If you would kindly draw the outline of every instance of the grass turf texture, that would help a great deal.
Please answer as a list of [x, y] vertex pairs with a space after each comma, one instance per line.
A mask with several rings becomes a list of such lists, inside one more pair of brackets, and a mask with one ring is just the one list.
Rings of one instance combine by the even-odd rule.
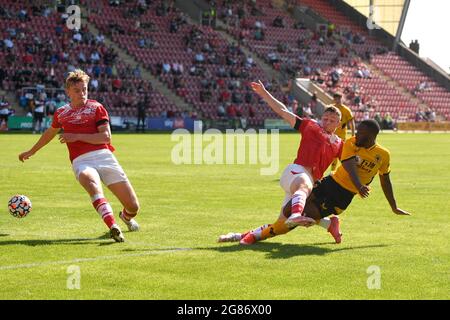
[[[309, 229], [299, 228], [287, 234], [248, 247], [216, 243], [218, 235], [232, 231], [242, 231], [275, 221], [283, 195], [277, 181], [283, 169], [294, 158], [299, 138], [296, 134], [280, 134], [280, 167], [277, 175], [261, 177], [258, 165], [174, 165], [171, 160], [171, 151], [176, 142], [171, 141], [170, 135], [113, 135], [116, 154], [135, 188], [142, 206], [138, 219], [142, 230], [137, 233], [125, 232], [126, 243], [118, 244], [109, 239], [106, 227], [91, 206], [89, 197], [74, 178], [65, 146], [55, 140], [22, 165], [16, 155], [32, 146], [38, 135], [0, 135], [0, 203], [4, 204], [0, 214], [0, 299], [320, 299], [450, 299], [449, 208], [450, 134], [380, 134], [378, 142], [391, 150], [391, 178], [399, 207], [412, 212], [412, 217], [397, 216], [391, 212], [376, 177], [372, 185], [371, 196], [365, 200], [357, 197], [346, 212], [341, 215], [343, 242], [337, 246], [325, 230], [317, 226]], [[28, 195], [33, 203], [33, 211], [24, 219], [13, 218], [7, 211], [7, 201], [16, 193]], [[367, 289], [368, 267], [375, 265], [381, 269], [381, 289]], [[79, 267], [81, 289], [67, 290], [68, 268], [71, 264]], [[109, 191], [105, 191], [116, 213], [122, 208]]]

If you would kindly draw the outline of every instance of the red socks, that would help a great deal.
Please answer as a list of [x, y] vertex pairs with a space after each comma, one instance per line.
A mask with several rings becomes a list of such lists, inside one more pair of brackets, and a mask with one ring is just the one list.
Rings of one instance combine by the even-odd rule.
[[291, 213], [294, 214], [302, 214], [303, 212], [307, 196], [306, 192], [302, 191], [303, 190], [298, 190], [293, 194], [292, 198]]
[[124, 208], [123, 207], [122, 213], [122, 217], [126, 219], [125, 220], [129, 221], [137, 215], [137, 213], [130, 213]]
[[102, 219], [106, 225], [107, 225], [109, 229], [114, 223], [115, 225], [115, 221], [112, 209], [110, 205], [105, 198], [100, 198], [92, 202], [93, 206], [99, 214]]

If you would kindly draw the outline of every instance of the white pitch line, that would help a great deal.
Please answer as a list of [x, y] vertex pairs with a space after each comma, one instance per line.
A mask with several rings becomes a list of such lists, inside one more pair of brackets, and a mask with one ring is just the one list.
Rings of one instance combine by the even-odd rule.
[[60, 265], [77, 263], [84, 262], [88, 262], [104, 260], [109, 260], [125, 258], [130, 257], [136, 257], [152, 255], [174, 252], [181, 251], [188, 251], [193, 249], [191, 248], [168, 248], [164, 250], [153, 250], [143, 253], [125, 254], [121, 255], [107, 256], [101, 256], [89, 258], [77, 258], [70, 260], [53, 261], [32, 263], [26, 264], [11, 265], [7, 266], [0, 266], [0, 270], [8, 270], [28, 268], [38, 267], [52, 265]]

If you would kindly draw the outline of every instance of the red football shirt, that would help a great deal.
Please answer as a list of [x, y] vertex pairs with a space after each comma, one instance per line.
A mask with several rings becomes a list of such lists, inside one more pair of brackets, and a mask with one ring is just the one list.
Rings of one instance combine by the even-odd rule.
[[340, 158], [343, 146], [343, 141], [334, 134], [327, 133], [316, 121], [308, 119], [297, 119], [295, 127], [302, 135], [300, 145], [298, 149], [297, 157], [293, 163], [312, 168], [313, 179], [317, 180], [321, 178], [326, 170], [335, 158]]
[[[87, 100], [86, 104], [82, 107], [78, 108], [74, 108], [67, 104], [56, 110], [53, 118], [52, 127], [55, 128], [62, 128], [65, 133], [86, 134], [91, 134], [98, 133], [97, 127], [105, 123], [109, 122], [109, 117], [105, 108], [98, 102], [94, 100]], [[78, 141], [67, 144], [70, 160], [72, 161], [79, 156], [88, 152], [104, 149], [115, 150], [111, 144], [94, 144]]]

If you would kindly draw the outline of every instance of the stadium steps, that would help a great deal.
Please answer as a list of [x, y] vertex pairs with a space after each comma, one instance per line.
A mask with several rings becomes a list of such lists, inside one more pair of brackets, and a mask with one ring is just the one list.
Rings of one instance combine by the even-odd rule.
[[[165, 84], [155, 77], [145, 68], [141, 68], [141, 76], [143, 80], [150, 81], [153, 87], [168, 99], [171, 103], [175, 104], [178, 108], [182, 110], [192, 111], [195, 109], [179, 97], [168, 88]], [[135, 59], [124, 50], [118, 46], [115, 42], [111, 41], [108, 36], [105, 36], [105, 44], [113, 48], [124, 62], [130, 65], [134, 68], [139, 64]], [[90, 32], [96, 36], [101, 32], [97, 28], [86, 19], [87, 15], [86, 7], [81, 7], [82, 17], [82, 23], [86, 24]]]

